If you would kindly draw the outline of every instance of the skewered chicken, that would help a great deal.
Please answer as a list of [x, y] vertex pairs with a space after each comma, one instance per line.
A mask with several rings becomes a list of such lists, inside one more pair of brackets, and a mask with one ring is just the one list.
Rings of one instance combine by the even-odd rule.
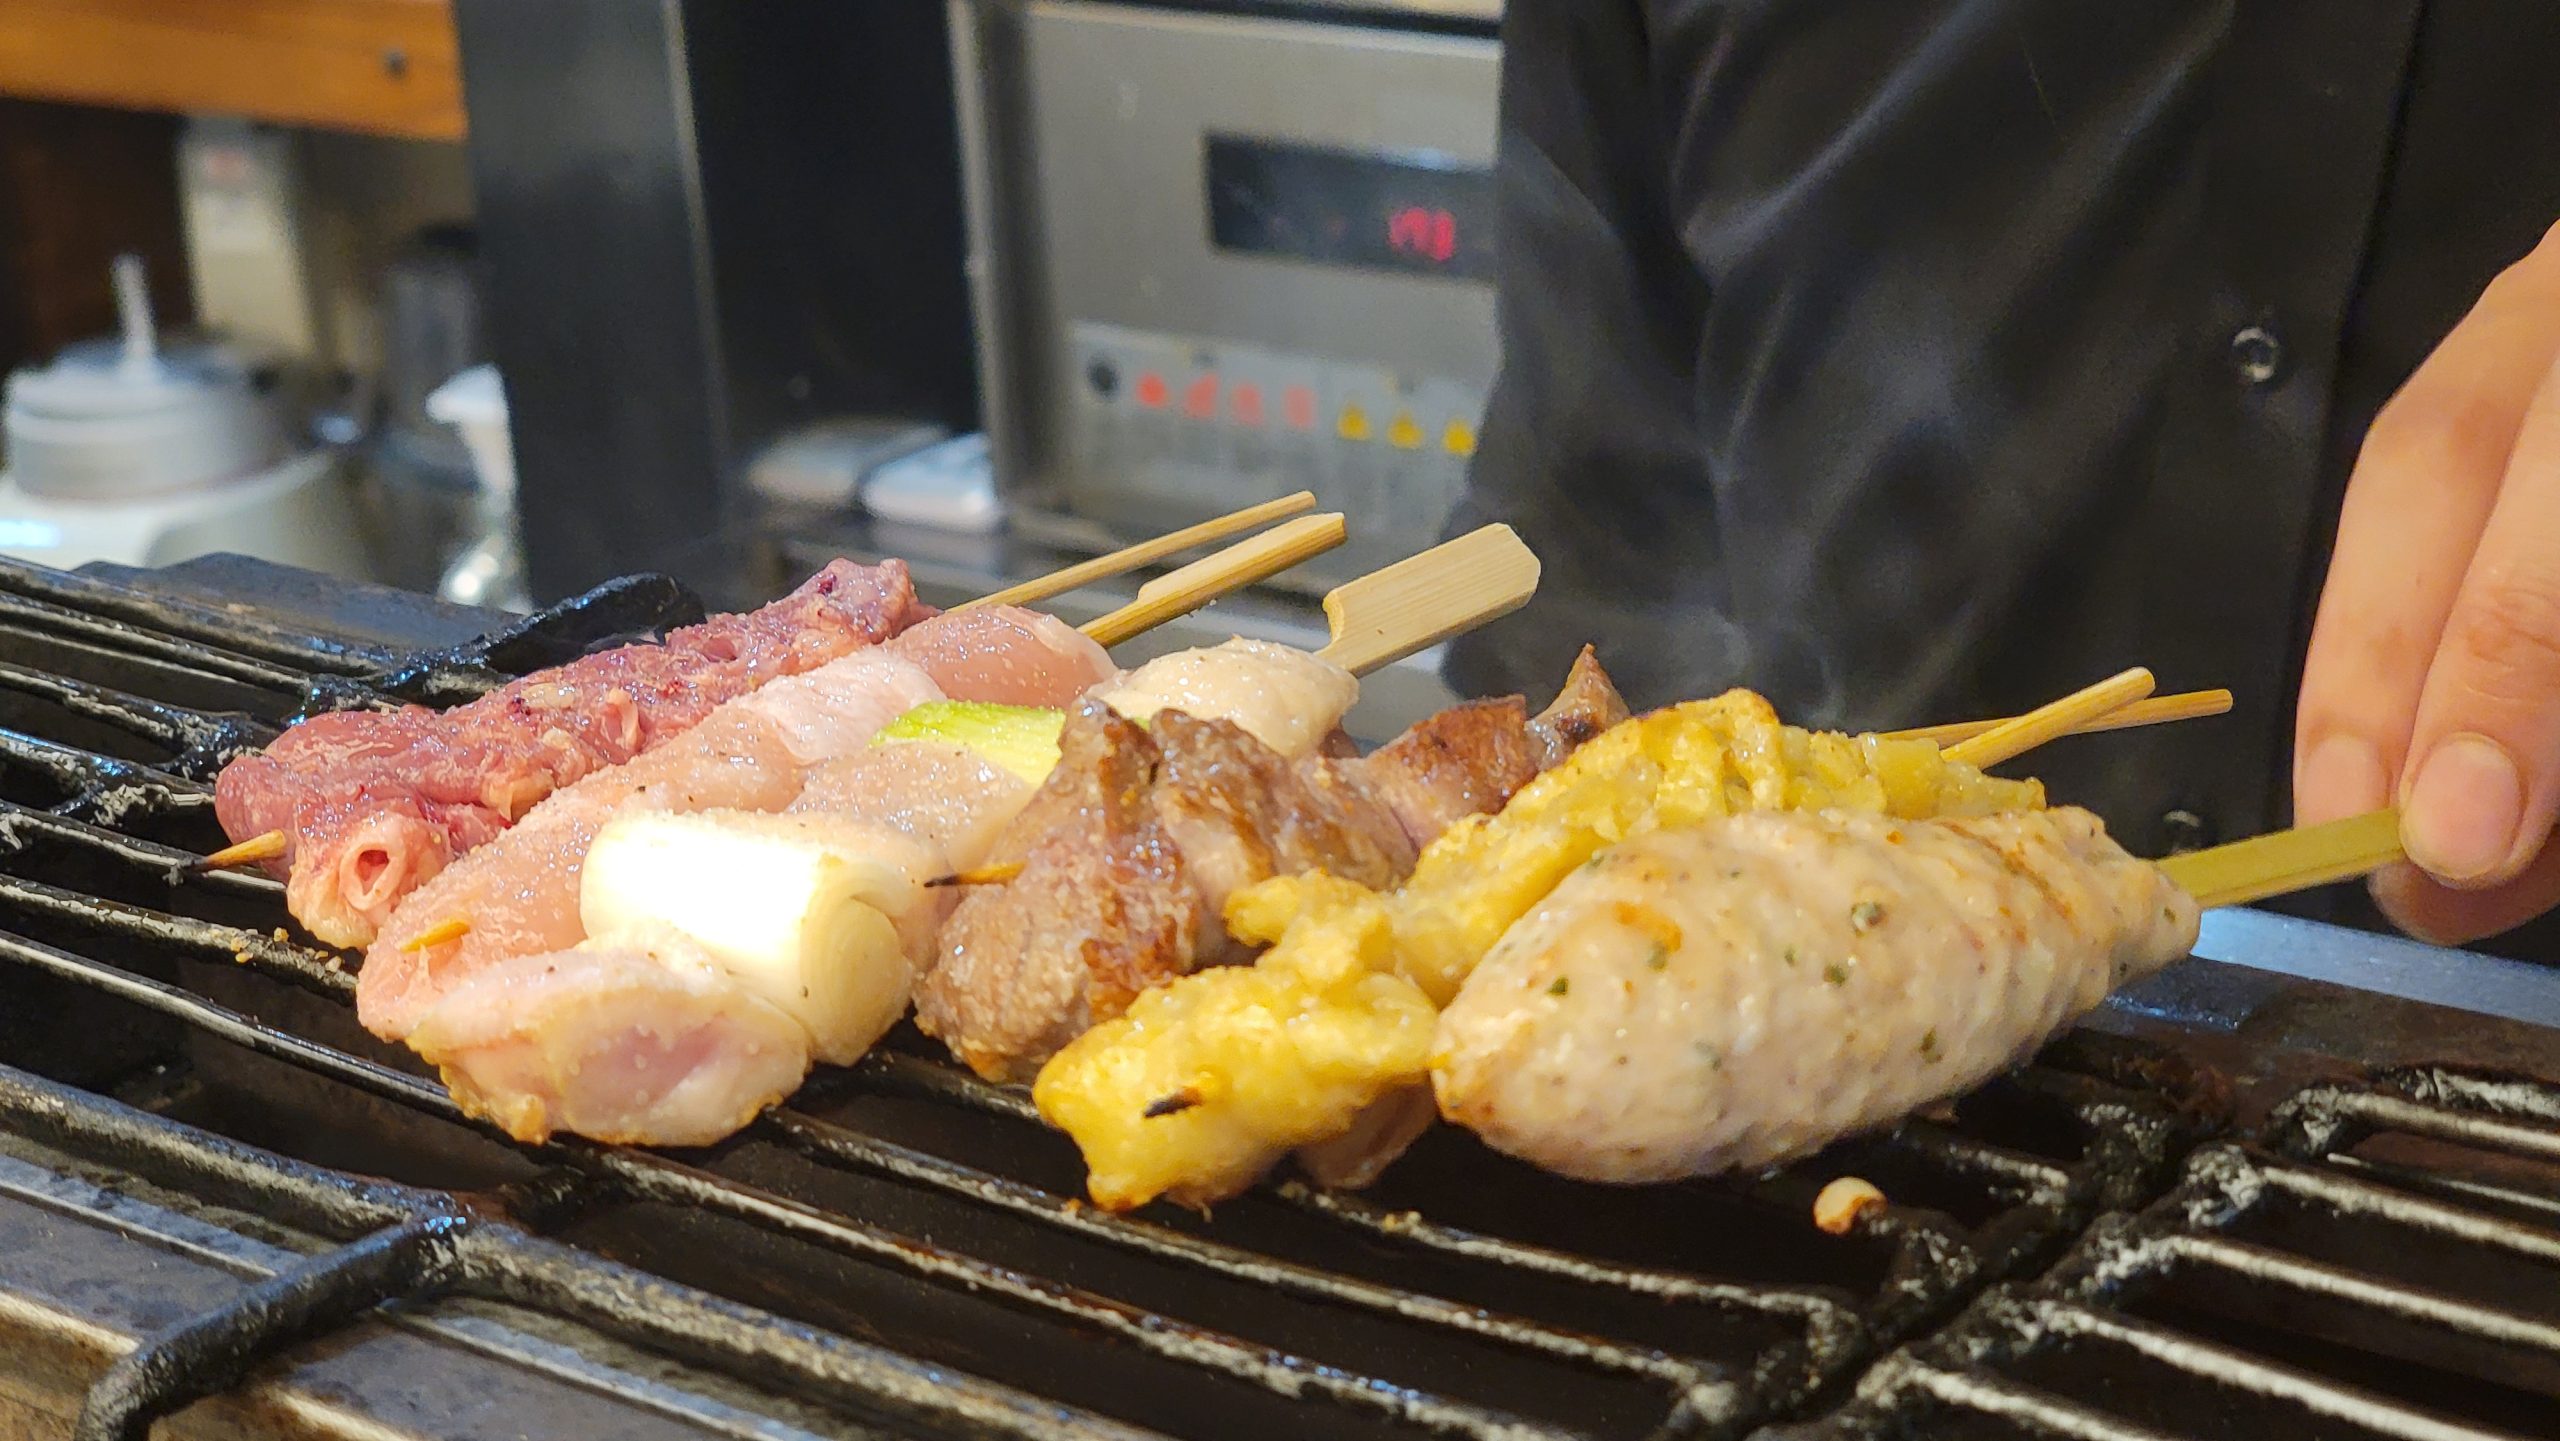
[[2163, 874], [2117, 847], [2089, 812], [2067, 808], [1919, 822], [1836, 812], [1751, 814], [1639, 836], [1598, 855], [1507, 931], [1438, 1020], [1434, 1080], [1442, 1112], [1504, 1151], [1570, 1176], [1613, 1183], [1662, 1180], [1782, 1162], [1970, 1088], [2017, 1062], [2116, 987], [2183, 957], [2197, 938], [2197, 905]]
[[468, 705], [440, 713], [422, 707], [323, 714], [298, 724], [265, 749], [231, 762], [216, 781], [216, 815], [234, 841], [280, 831], [287, 850], [268, 865], [287, 882], [287, 907], [313, 934], [336, 946], [367, 944], [398, 902], [461, 854], [501, 833], [551, 792], [679, 737], [721, 705], [776, 678], [796, 675], [900, 633], [932, 613], [917, 602], [904, 565], [893, 560], [873, 569], [837, 560], [789, 595], [755, 612], [721, 616], [671, 634], [664, 644], [625, 646], [517, 680]]
[[[1034, 1099], [1084, 1149], [1096, 1201], [1120, 1209], [1164, 1194], [1199, 1203], [1235, 1193], [1293, 1148], [1338, 1141], [1375, 1106], [1414, 1111], [1399, 1093], [1423, 1084], [1432, 1016], [1508, 929], [1577, 867], [1629, 836], [1742, 811], [1838, 807], [1910, 818], [2036, 808], [2043, 798], [2035, 783], [1998, 780], [1944, 760], [1929, 743], [1809, 732], [1782, 725], [1764, 699], [1740, 690], [1619, 724], [1528, 785], [1500, 813], [1464, 819], [1424, 849], [1409, 881], [1384, 894], [1331, 876], [1280, 877], [1238, 893], [1225, 907], [1227, 926], [1240, 940], [1277, 943], [1252, 967], [1201, 972], [1140, 996], [1123, 1017], [1088, 1030], [1040, 1073]], [[1335, 1175], [1374, 1170], [1384, 1159], [1334, 1151], [1323, 1158]], [[1375, 1128], [1387, 1156], [1413, 1132], [1411, 1124]]]
[[527, 957], [483, 973], [426, 1014], [408, 1038], [439, 1070], [462, 1107], [530, 1143], [564, 1130], [608, 1142], [704, 1145], [734, 1131], [800, 1084], [809, 1067], [809, 1034], [789, 1014], [731, 980], [692, 940], [663, 932], [600, 947]]
[[1235, 725], [1162, 709], [1149, 732], [1097, 704], [1071, 717], [1062, 744], [1067, 758], [997, 850], [1025, 860], [1018, 879], [975, 890], [944, 925], [938, 958], [916, 993], [919, 1025], [993, 1079], [1027, 1077], [1051, 1054], [1151, 986], [1239, 954], [1218, 920], [1229, 895], [1268, 878], [1320, 871], [1387, 887], [1411, 869], [1417, 849], [1459, 818], [1496, 809], [1536, 773], [1540, 759], [1624, 716], [1623, 706], [1586, 652], [1557, 704], [1533, 721], [1519, 699], [1466, 703], [1431, 717], [1367, 758], [1283, 757]]
[[626, 811], [780, 810], [800, 795], [812, 766], [859, 751], [881, 727], [918, 704], [946, 698], [944, 682], [980, 690], [961, 699], [1062, 701], [1112, 673], [1108, 657], [1088, 640], [1052, 618], [1005, 607], [938, 616], [888, 643], [762, 688], [725, 706], [685, 736], [630, 763], [592, 775], [538, 806], [509, 834], [456, 863], [400, 907], [371, 949], [358, 986], [359, 1019], [378, 1035], [400, 1040], [443, 992], [478, 970], [508, 958], [547, 953], [576, 944], [587, 933], [578, 913], [579, 879], [588, 850], [604, 823]]

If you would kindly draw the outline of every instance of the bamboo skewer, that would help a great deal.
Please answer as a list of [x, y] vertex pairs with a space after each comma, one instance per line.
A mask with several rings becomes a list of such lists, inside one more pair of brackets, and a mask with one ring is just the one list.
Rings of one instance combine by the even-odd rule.
[[197, 869], [212, 870], [256, 864], [283, 856], [288, 848], [287, 836], [282, 830], [271, 830], [250, 837], [206, 855], [195, 864]]
[[2149, 670], [2137, 666], [2024, 714], [1997, 723], [1975, 735], [1945, 748], [1945, 759], [1984, 768], [2009, 760], [2052, 739], [2076, 731], [2089, 722], [2147, 698], [2156, 684]]
[[1337, 546], [1347, 538], [1346, 518], [1338, 512], [1302, 517], [1252, 537], [1147, 583], [1130, 603], [1079, 628], [1098, 644], [1108, 647], [1199, 608], [1235, 590], [1267, 578]]
[[470, 933], [471, 925], [467, 920], [456, 917], [427, 928], [399, 945], [403, 952], [418, 952], [460, 939]]
[[[2232, 692], [2222, 688], [2151, 697], [2099, 715], [2075, 727], [2069, 734], [2085, 734], [2212, 717], [2229, 712], [2233, 702]], [[1927, 740], [1946, 746], [1975, 737], [2017, 718], [2004, 718], [1947, 723], [1883, 733], [1885, 738]]]
[[1312, 510], [1317, 500], [1312, 492], [1303, 491], [1255, 505], [1112, 552], [955, 606], [956, 611], [991, 605], [1024, 605], [1061, 594], [1102, 579], [1124, 574], [1190, 549], [1216, 542], [1272, 522]]
[[1491, 524], [1338, 587], [1323, 598], [1331, 639], [1317, 655], [1357, 674], [1364, 674], [1520, 608], [1534, 595], [1541, 572], [1540, 562], [1508, 525]]
[[2168, 858], [2157, 863], [2162, 871], [2206, 908], [2241, 904], [2364, 875], [2404, 859], [2397, 809], [2388, 808], [2321, 825], [2284, 830]]

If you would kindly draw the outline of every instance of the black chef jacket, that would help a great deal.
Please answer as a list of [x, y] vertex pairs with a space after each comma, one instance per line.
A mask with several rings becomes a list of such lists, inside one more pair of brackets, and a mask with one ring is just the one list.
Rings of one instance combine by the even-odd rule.
[[2560, 216], [2560, 0], [1512, 0], [1506, 11], [1498, 266], [1504, 357], [1458, 527], [1509, 520], [1546, 561], [1538, 600], [1452, 649], [1451, 679], [1473, 693], [1549, 689], [1586, 638], [1641, 704], [1750, 684], [1802, 723], [1882, 728], [2018, 711], [2134, 663], [2153, 667], [2165, 691], [2228, 685], [2238, 702], [2227, 719], [2058, 743], [2036, 759], [2055, 796], [2098, 808], [2132, 848], [2153, 853], [2282, 823], [2299, 664], [2344, 482], [2364, 426], [2488, 282]]

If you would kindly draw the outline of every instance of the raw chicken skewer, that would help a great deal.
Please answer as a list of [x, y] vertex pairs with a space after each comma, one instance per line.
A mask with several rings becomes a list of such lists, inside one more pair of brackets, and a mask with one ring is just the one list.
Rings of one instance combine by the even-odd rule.
[[[322, 715], [295, 727], [266, 750], [234, 761], [217, 782], [217, 811], [235, 843], [204, 858], [207, 867], [265, 863], [288, 881], [288, 908], [321, 939], [335, 945], [366, 945], [395, 904], [458, 855], [502, 832], [542, 798], [603, 766], [622, 763], [680, 735], [725, 701], [894, 635], [924, 617], [901, 562], [866, 568], [838, 560], [790, 595], [756, 612], [715, 617], [658, 645], [626, 646], [519, 679], [478, 701], [440, 714], [422, 707]], [[1313, 496], [1302, 491], [1064, 569], [989, 598], [1006, 604], [1026, 604], [1312, 508]]]

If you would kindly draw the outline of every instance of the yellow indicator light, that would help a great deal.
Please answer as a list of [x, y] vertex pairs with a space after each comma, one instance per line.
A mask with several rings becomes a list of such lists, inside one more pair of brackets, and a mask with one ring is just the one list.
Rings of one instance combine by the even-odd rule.
[[1461, 458], [1471, 457], [1477, 447], [1477, 437], [1474, 428], [1463, 420], [1451, 420], [1442, 433], [1442, 446], [1448, 454]]
[[1339, 437], [1347, 441], [1365, 441], [1371, 438], [1372, 430], [1370, 419], [1362, 408], [1355, 404], [1346, 407], [1339, 417], [1336, 429]]
[[1399, 412], [1394, 418], [1387, 431], [1387, 437], [1390, 444], [1399, 449], [1417, 449], [1423, 444], [1424, 436], [1422, 429], [1409, 412]]

